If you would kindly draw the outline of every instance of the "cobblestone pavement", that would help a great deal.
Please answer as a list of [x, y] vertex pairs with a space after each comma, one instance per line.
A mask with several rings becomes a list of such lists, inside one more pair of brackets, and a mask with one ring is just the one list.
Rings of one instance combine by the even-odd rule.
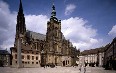
[[[83, 67], [81, 72], [80, 72], [79, 67], [62, 67], [48, 68], [42, 68], [44, 67], [38, 68], [18, 68], [20, 69], [16, 68], [4, 67], [0, 67], [0, 73], [80, 73], [84, 73], [83, 69], [84, 71]], [[116, 73], [116, 71], [112, 70], [104, 70], [103, 68], [93, 67], [94, 68], [90, 67], [88, 67], [87, 66], [86, 71], [85, 73]]]

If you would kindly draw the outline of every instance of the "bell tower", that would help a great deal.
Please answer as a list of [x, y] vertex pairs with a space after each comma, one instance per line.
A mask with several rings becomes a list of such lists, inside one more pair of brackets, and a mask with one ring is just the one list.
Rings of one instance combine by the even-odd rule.
[[62, 44], [60, 44], [62, 36], [61, 33], [62, 35], [61, 30], [61, 20], [59, 20], [56, 18], [56, 14], [55, 7], [54, 3], [53, 3], [51, 15], [50, 21], [47, 22], [47, 28], [46, 39], [49, 43], [50, 49], [49, 47], [49, 51], [56, 52], [60, 52], [60, 49], [58, 48], [62, 47], [60, 45]]
[[48, 47], [47, 50], [48, 51], [47, 54], [48, 52], [47, 58], [47, 62], [48, 64], [51, 63], [55, 65], [61, 65], [61, 58], [60, 54], [61, 56], [62, 43], [62, 39], [61, 24], [61, 20], [58, 20], [56, 16], [55, 6], [54, 3], [53, 3], [51, 15], [50, 19], [47, 23], [47, 28], [46, 39], [46, 43]]

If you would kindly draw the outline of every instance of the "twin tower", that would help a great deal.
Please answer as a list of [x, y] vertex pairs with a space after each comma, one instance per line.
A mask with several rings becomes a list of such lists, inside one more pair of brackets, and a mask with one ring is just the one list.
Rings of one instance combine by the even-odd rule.
[[53, 3], [52, 10], [50, 19], [47, 23], [47, 30], [46, 35], [39, 33], [31, 31], [26, 29], [25, 19], [23, 11], [22, 1], [20, 0], [19, 9], [17, 17], [16, 32], [14, 47], [11, 47], [12, 61], [12, 67], [33, 67], [50, 66], [72, 66], [76, 65], [77, 55], [78, 54], [79, 54], [77, 49], [75, 48], [77, 47], [73, 47], [72, 43], [68, 40], [66, 40], [62, 32], [61, 31], [61, 20], [58, 20], [56, 17], [56, 13], [54, 4]]

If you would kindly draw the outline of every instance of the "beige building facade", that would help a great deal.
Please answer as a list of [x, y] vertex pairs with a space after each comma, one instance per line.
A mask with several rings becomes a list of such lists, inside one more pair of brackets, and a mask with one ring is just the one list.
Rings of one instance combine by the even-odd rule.
[[85, 65], [88, 66], [94, 66], [92, 67], [97, 66], [103, 66], [104, 50], [104, 47], [102, 47], [100, 48], [92, 49], [83, 51], [82, 53], [81, 51], [81, 55], [79, 57], [79, 64], [85, 66]]

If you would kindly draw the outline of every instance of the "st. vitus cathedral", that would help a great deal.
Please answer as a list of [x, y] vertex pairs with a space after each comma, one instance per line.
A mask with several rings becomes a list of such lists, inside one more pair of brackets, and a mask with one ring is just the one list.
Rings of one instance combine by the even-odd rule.
[[[20, 0], [19, 9], [17, 17], [16, 32], [14, 47], [11, 47], [12, 63], [12, 67], [32, 67], [49, 66], [53, 65], [56, 66], [74, 66], [76, 64], [77, 56], [77, 55], [79, 51], [75, 48], [77, 47], [73, 47], [72, 43], [68, 40], [66, 40], [61, 31], [61, 20], [58, 20], [56, 16], [56, 13], [54, 4], [53, 3], [52, 10], [52, 11], [50, 19], [47, 23], [47, 30], [46, 35], [39, 33], [28, 30], [27, 30], [25, 22], [25, 19], [23, 11], [22, 1]], [[35, 27], [34, 25], [33, 27]]]

